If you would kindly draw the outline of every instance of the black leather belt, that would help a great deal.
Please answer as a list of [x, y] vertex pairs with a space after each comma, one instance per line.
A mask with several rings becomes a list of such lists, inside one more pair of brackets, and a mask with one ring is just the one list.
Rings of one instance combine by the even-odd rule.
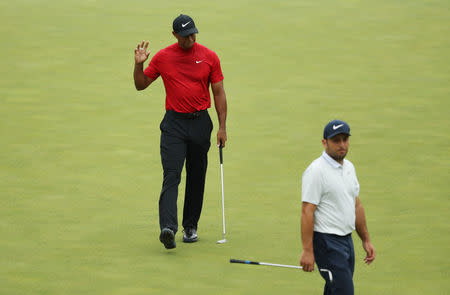
[[207, 112], [206, 108], [205, 110], [198, 111], [193, 113], [181, 113], [170, 110], [167, 111], [167, 112], [172, 114], [177, 117], [185, 119], [192, 119], [199, 118], [203, 113]]

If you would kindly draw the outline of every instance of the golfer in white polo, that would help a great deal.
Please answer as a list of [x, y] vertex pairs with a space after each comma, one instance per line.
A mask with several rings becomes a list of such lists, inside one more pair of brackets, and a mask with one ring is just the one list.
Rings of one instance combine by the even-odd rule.
[[364, 210], [359, 198], [359, 185], [353, 164], [345, 158], [349, 145], [350, 127], [345, 121], [335, 120], [328, 123], [325, 127], [322, 142], [325, 150], [321, 156], [310, 164], [303, 174], [302, 181], [302, 207], [301, 230], [303, 250], [300, 259], [300, 263], [304, 271], [313, 271], [315, 261], [318, 267], [328, 269], [332, 272], [334, 280], [330, 282], [327, 274], [321, 274], [325, 280], [324, 295], [354, 295], [353, 278], [355, 260], [353, 243], [351, 233], [356, 229], [367, 255], [364, 260], [369, 265], [375, 258], [375, 250], [370, 240], [369, 233], [367, 228]]

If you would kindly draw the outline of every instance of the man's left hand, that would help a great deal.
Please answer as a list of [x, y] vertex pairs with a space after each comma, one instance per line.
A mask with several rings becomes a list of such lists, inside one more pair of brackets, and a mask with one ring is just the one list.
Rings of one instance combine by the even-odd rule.
[[366, 256], [364, 259], [365, 262], [369, 265], [374, 261], [376, 254], [375, 249], [371, 243], [370, 241], [368, 242], [363, 242], [363, 247], [366, 252], [367, 255]]
[[224, 147], [225, 147], [225, 142], [227, 141], [227, 137], [226, 130], [220, 129], [219, 128], [217, 135], [217, 146], [223, 145], [221, 146]]

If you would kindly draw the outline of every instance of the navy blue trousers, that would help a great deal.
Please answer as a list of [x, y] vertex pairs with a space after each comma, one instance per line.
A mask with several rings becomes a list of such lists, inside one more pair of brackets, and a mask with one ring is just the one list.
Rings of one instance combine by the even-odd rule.
[[328, 269], [332, 272], [333, 278], [333, 282], [329, 281], [328, 273], [320, 273], [325, 280], [324, 295], [354, 295], [353, 277], [355, 261], [353, 241], [352, 240], [351, 234], [344, 236], [314, 232], [313, 241], [313, 245], [315, 260], [318, 267]]
[[181, 174], [185, 162], [186, 169], [186, 178], [185, 199], [183, 211], [183, 220], [182, 224], [184, 228], [189, 227], [197, 228], [198, 222], [201, 214], [203, 201], [207, 167], [207, 156], [210, 146], [210, 141], [213, 125], [210, 117], [207, 111], [203, 111], [197, 116], [190, 118], [178, 113], [171, 111], [167, 111], [160, 125], [161, 135], [160, 150], [162, 166], [164, 171], [162, 188], [159, 201], [159, 212], [160, 228], [170, 228], [176, 233], [178, 230], [177, 209], [178, 187], [181, 180]]

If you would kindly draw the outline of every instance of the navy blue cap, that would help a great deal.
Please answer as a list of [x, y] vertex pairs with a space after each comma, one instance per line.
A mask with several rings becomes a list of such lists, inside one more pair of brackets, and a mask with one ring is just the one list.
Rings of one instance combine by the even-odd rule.
[[328, 139], [333, 137], [336, 135], [340, 134], [344, 134], [351, 135], [350, 132], [350, 126], [345, 122], [341, 120], [334, 120], [330, 122], [325, 126], [324, 131], [323, 137], [324, 139]]
[[193, 20], [190, 16], [181, 14], [173, 20], [173, 31], [179, 35], [183, 37], [186, 37], [192, 34], [197, 33], [198, 33], [198, 31]]

